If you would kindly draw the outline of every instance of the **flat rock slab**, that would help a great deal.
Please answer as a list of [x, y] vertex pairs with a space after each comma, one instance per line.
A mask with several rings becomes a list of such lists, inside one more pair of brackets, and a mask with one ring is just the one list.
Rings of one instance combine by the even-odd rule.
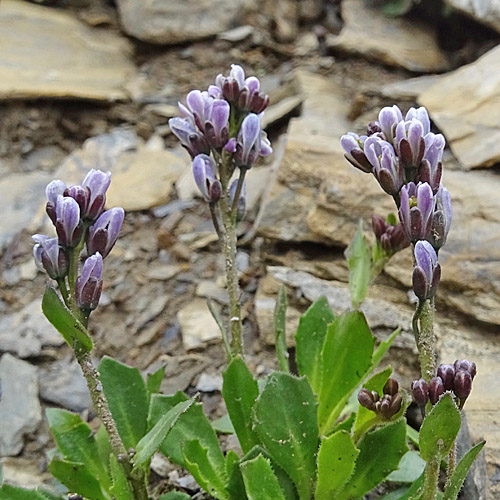
[[439, 48], [435, 37], [429, 27], [401, 18], [394, 18], [386, 16], [381, 9], [371, 7], [363, 0], [343, 0], [341, 7], [341, 13], [345, 24], [340, 35], [328, 37], [328, 46], [333, 49], [350, 54], [358, 55], [387, 65], [401, 67], [411, 71], [422, 73], [440, 72], [445, 71], [449, 68], [449, 62]]
[[500, 0], [445, 0], [449, 5], [461, 11], [482, 23], [489, 26], [499, 32], [500, 32]]
[[19, 358], [25, 358], [39, 356], [45, 347], [62, 345], [64, 340], [54, 327], [50, 324], [43, 314], [41, 308], [41, 298], [32, 302], [19, 312], [13, 313], [3, 316], [0, 320], [0, 351], [15, 353]]
[[221, 333], [213, 317], [208, 308], [206, 301], [202, 299], [195, 299], [178, 311], [177, 318], [181, 328], [183, 344], [186, 350], [191, 350], [201, 347], [207, 342], [212, 340], [221, 338]]
[[185, 0], [117, 0], [121, 22], [126, 33], [134, 37], [147, 42], [157, 44], [173, 44], [203, 38], [221, 33], [238, 24], [242, 10], [243, 0]]
[[51, 8], [34, 5], [28, 2], [12, 0], [3, 0], [0, 10], [0, 52], [2, 56], [0, 60], [0, 98], [77, 98], [104, 101], [125, 99], [128, 97], [124, 89], [125, 81], [136, 72], [135, 67], [130, 58], [131, 50], [128, 41], [109, 32], [90, 28], [68, 13]]
[[444, 134], [454, 154], [462, 165], [468, 169], [490, 166], [500, 162], [500, 45], [485, 54], [476, 61], [439, 78], [437, 82], [422, 93], [418, 98], [418, 102], [427, 108], [432, 119]]
[[0, 401], [0, 456], [14, 456], [20, 453], [24, 445], [24, 435], [36, 431], [41, 422], [41, 409], [38, 397], [38, 378], [36, 368], [30, 364], [20, 360], [9, 354], [4, 354], [0, 360], [0, 378], [2, 382], [2, 397]]

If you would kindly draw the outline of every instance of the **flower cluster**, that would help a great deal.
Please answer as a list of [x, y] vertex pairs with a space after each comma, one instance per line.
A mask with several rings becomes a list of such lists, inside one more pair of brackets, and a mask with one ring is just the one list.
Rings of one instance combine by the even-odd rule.
[[423, 378], [417, 380], [412, 383], [412, 392], [415, 402], [420, 406], [425, 406], [429, 400], [434, 406], [443, 394], [448, 391], [454, 394], [457, 400], [459, 408], [462, 409], [472, 389], [472, 382], [476, 374], [476, 367], [475, 363], [464, 360], [456, 360], [454, 364], [441, 364], [437, 371], [437, 375], [430, 380], [428, 384]]
[[402, 224], [393, 224], [389, 221], [385, 221], [381, 216], [374, 214], [372, 217], [372, 228], [379, 246], [381, 247], [386, 254], [391, 255], [409, 246], [409, 242], [406, 236]]
[[[193, 90], [186, 95], [186, 104], [178, 103], [182, 116], [169, 119], [170, 128], [193, 159], [193, 172], [196, 183], [205, 201], [215, 203], [224, 195], [230, 196], [225, 190], [236, 167], [242, 170], [250, 169], [260, 156], [266, 156], [272, 152], [269, 140], [261, 127], [262, 114], [269, 103], [269, 97], [260, 91], [260, 82], [255, 76], [246, 77], [243, 68], [233, 64], [229, 76], [218, 75], [214, 85], [210, 85], [207, 91]], [[228, 172], [220, 173], [220, 165], [222, 161], [229, 165]], [[238, 195], [243, 196], [241, 187]]]
[[[373, 174], [385, 192], [392, 195], [397, 205], [400, 222], [407, 241], [419, 247], [413, 281], [418, 284], [415, 292], [420, 299], [425, 300], [432, 297], [439, 283], [440, 269], [437, 263], [437, 252], [445, 244], [452, 220], [451, 198], [447, 189], [441, 184], [443, 151], [445, 146], [445, 138], [440, 134], [435, 134], [430, 131], [430, 119], [424, 107], [410, 109], [404, 118], [398, 105], [381, 109], [377, 121], [369, 123], [366, 135], [359, 136], [351, 132], [341, 137], [341, 144], [345, 152], [346, 159], [353, 165], [364, 172]], [[382, 244], [382, 235], [385, 229], [378, 220], [374, 226], [375, 234]], [[384, 239], [384, 246], [390, 247], [391, 238], [388, 234]], [[399, 229], [390, 229], [399, 238]], [[428, 245], [418, 245], [418, 243], [428, 243]]]
[[[35, 243], [33, 250], [36, 266], [58, 282], [63, 295], [74, 293], [77, 307], [87, 313], [97, 307], [102, 289], [102, 274], [103, 260], [110, 252], [116, 241], [124, 219], [124, 210], [118, 207], [105, 211], [106, 193], [111, 181], [111, 174], [96, 170], [91, 170], [80, 185], [67, 187], [61, 180], [55, 180], [49, 183], [46, 189], [47, 202], [45, 210], [56, 228], [57, 238], [39, 234], [32, 236]], [[78, 268], [71, 269], [71, 262], [78, 264], [80, 252], [86, 244], [87, 254], [80, 273], [75, 278], [75, 290], [71, 290], [70, 279], [66, 282], [69, 272], [78, 273]]]
[[364, 388], [358, 393], [358, 400], [361, 406], [366, 408], [380, 416], [385, 420], [389, 420], [400, 411], [402, 404], [402, 397], [399, 391], [399, 383], [394, 379], [390, 377], [384, 386], [382, 398], [378, 392], [369, 390]]

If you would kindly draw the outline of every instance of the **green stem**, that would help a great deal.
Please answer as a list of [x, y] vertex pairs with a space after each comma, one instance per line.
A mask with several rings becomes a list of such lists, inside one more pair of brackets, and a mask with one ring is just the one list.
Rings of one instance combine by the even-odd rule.
[[424, 302], [420, 316], [420, 333], [417, 346], [420, 354], [420, 361], [422, 377], [428, 382], [436, 374], [435, 357], [435, 340], [433, 324], [434, 320], [434, 299], [430, 299]]
[[426, 463], [426, 467], [424, 473], [424, 483], [422, 495], [421, 500], [435, 500], [436, 498], [438, 486], [439, 472], [440, 465], [439, 460], [434, 459]]
[[247, 167], [240, 167], [240, 174], [237, 185], [231, 209], [231, 217], [236, 225], [237, 211], [238, 203], [242, 190], [244, 184], [245, 176], [247, 171]]
[[221, 242], [223, 241], [223, 235], [220, 227], [219, 220], [217, 212], [217, 207], [216, 203], [209, 203], [210, 210], [214, 228]]
[[454, 472], [456, 463], [456, 442], [454, 441], [449, 453], [449, 457], [447, 471], [447, 480], [445, 490], [448, 485]]

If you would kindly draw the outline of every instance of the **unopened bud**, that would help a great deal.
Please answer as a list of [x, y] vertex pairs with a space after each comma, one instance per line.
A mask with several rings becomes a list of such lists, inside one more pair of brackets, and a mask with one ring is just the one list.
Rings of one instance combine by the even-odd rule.
[[476, 366], [476, 364], [467, 360], [456, 360], [454, 364], [455, 371], [457, 372], [461, 370], [464, 370], [469, 372], [473, 380], [475, 376], [477, 371]]
[[358, 401], [360, 405], [368, 409], [368, 410], [375, 411], [375, 402], [372, 393], [366, 389], [361, 389], [359, 393], [358, 394]]
[[429, 383], [429, 399], [433, 405], [437, 404], [440, 398], [445, 392], [443, 381], [440, 377], [433, 377]]
[[397, 381], [393, 378], [389, 378], [383, 388], [383, 392], [384, 394], [393, 396], [397, 394], [399, 389], [399, 385]]
[[463, 404], [470, 393], [472, 388], [472, 377], [469, 371], [459, 370], [456, 374], [454, 380], [454, 392], [461, 401], [461, 407]]
[[438, 369], [437, 376], [440, 377], [443, 382], [444, 388], [447, 392], [453, 390], [453, 387], [455, 375], [455, 369], [453, 365], [447, 364], [441, 364]]
[[422, 378], [412, 382], [411, 390], [412, 392], [413, 398], [419, 406], [425, 406], [429, 399], [429, 389], [427, 384], [425, 380]]

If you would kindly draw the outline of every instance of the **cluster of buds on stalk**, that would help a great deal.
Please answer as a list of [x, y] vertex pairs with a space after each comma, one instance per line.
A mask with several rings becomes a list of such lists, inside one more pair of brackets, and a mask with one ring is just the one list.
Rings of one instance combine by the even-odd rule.
[[[34, 257], [37, 267], [58, 283], [62, 295], [69, 308], [72, 303], [86, 316], [98, 306], [102, 288], [102, 276], [103, 260], [109, 253], [117, 240], [124, 218], [124, 210], [119, 207], [105, 211], [106, 193], [111, 181], [111, 173], [97, 170], [91, 170], [80, 185], [67, 187], [62, 180], [55, 180], [49, 183], [46, 189], [47, 202], [46, 207], [47, 214], [55, 226], [57, 238], [39, 234], [32, 236], [35, 243], [33, 250]], [[85, 245], [87, 250], [85, 259], [80, 271], [80, 254]]]
[[413, 397], [415, 401], [419, 406], [424, 407], [429, 400], [433, 406], [436, 404], [445, 392], [450, 392], [455, 396], [458, 406], [461, 410], [472, 389], [472, 382], [476, 374], [476, 364], [467, 360], [456, 360], [453, 365], [449, 364], [441, 364], [437, 371], [437, 375], [431, 379], [428, 383], [422, 378], [413, 382], [411, 388]]
[[383, 388], [383, 392], [382, 396], [376, 391], [370, 391], [364, 388], [358, 393], [358, 400], [360, 405], [380, 416], [382, 420], [389, 420], [400, 412], [403, 400], [401, 395], [399, 392], [399, 384], [395, 379], [389, 378]]
[[[374, 230], [380, 246], [394, 252], [405, 247], [401, 242], [401, 230], [408, 243], [414, 244], [415, 249], [416, 265], [413, 279], [416, 294], [421, 301], [433, 297], [439, 282], [440, 270], [437, 260], [437, 254], [446, 241], [452, 218], [451, 198], [447, 189], [441, 184], [443, 151], [445, 146], [445, 140], [442, 135], [431, 132], [429, 115], [424, 107], [410, 109], [404, 117], [398, 105], [381, 109], [377, 121], [367, 124], [367, 135], [358, 135], [351, 132], [341, 137], [341, 144], [345, 152], [346, 159], [354, 166], [364, 172], [373, 174], [384, 191], [393, 197], [397, 206], [401, 226], [397, 225], [387, 235], [387, 227], [381, 223], [381, 218], [374, 219]], [[417, 251], [419, 243], [425, 243]]]
[[[233, 64], [229, 76], [218, 75], [214, 85], [210, 85], [206, 91], [194, 90], [187, 94], [185, 104], [179, 102], [179, 107], [182, 117], [176, 117], [169, 120], [170, 128], [193, 159], [193, 170], [194, 178], [203, 198], [207, 203], [215, 204], [223, 197], [228, 205], [234, 208], [234, 212], [240, 219], [245, 210], [244, 172], [252, 167], [260, 156], [266, 156], [272, 152], [269, 140], [261, 127], [262, 114], [269, 103], [269, 97], [260, 91], [260, 81], [254, 76], [246, 77], [243, 68]], [[232, 175], [239, 170], [238, 178], [231, 182]], [[237, 194], [238, 200], [233, 199]]]
[[389, 216], [386, 221], [381, 216], [374, 214], [372, 217], [372, 227], [377, 241], [377, 245], [385, 254], [390, 256], [411, 245], [406, 236], [402, 225], [395, 220], [391, 220], [394, 216]]

